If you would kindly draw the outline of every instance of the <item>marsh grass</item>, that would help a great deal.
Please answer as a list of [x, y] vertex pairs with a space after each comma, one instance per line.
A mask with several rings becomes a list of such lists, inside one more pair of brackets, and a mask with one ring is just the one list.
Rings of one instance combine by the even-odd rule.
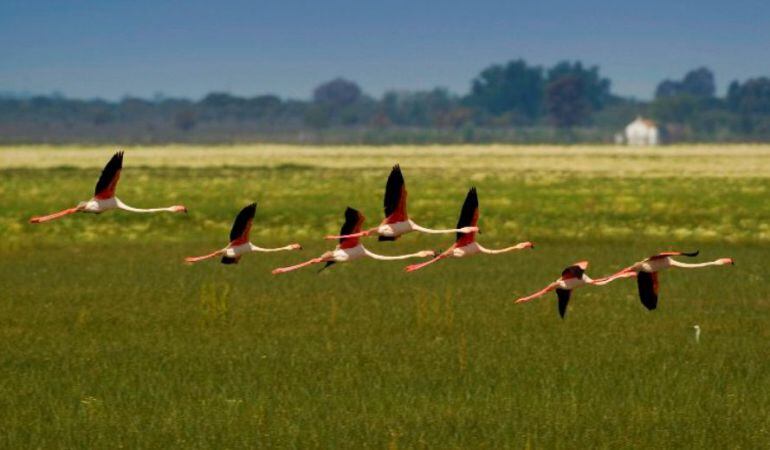
[[[90, 168], [0, 170], [0, 289], [0, 448], [171, 448], [598, 448], [758, 448], [770, 441], [770, 298], [765, 271], [770, 241], [767, 176], [625, 177], [550, 171], [508, 172], [487, 156], [465, 174], [403, 164], [414, 219], [428, 226], [452, 226], [468, 185], [475, 184], [480, 191], [482, 242], [493, 248], [529, 238], [538, 244], [534, 251], [442, 262], [413, 274], [402, 273], [403, 264], [365, 261], [273, 277], [268, 271], [318, 254], [334, 244], [319, 238], [338, 229], [342, 209], [349, 204], [363, 210], [371, 224], [379, 219], [382, 186], [391, 162], [353, 172], [341, 167], [126, 167], [118, 195], [139, 207], [185, 202], [191, 214], [144, 216], [115, 213], [75, 216], [39, 227], [26, 224], [28, 216], [65, 207], [89, 194], [97, 174]], [[662, 273], [660, 309], [648, 313], [638, 302], [633, 281], [575, 291], [566, 320], [559, 320], [553, 297], [518, 306], [511, 301], [556, 279], [564, 266], [581, 258], [592, 261], [588, 272], [596, 277], [652, 253], [669, 248], [702, 249], [702, 260], [732, 255], [737, 266]], [[253, 199], [260, 202], [252, 238], [256, 243], [276, 246], [299, 240], [306, 248], [300, 252], [245, 256], [237, 266], [224, 266], [215, 261], [187, 266], [181, 258], [223, 246], [234, 214]], [[447, 247], [452, 237], [409, 235], [394, 243], [366, 242], [373, 250], [388, 254]], [[703, 329], [700, 344], [694, 341], [692, 325]], [[681, 161], [663, 159], [673, 172]]]

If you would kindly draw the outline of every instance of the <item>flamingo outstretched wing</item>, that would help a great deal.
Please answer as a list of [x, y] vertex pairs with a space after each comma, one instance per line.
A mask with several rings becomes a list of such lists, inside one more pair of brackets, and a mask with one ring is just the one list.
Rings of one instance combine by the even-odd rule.
[[[477, 226], [479, 215], [479, 203], [476, 188], [472, 187], [469, 191], [465, 199], [456, 228], [458, 229], [466, 227]], [[456, 246], [461, 247], [469, 244], [474, 241], [476, 232], [466, 233], [456, 232]]]
[[232, 226], [229, 237], [230, 239], [231, 245], [238, 245], [243, 244], [249, 241], [249, 236], [253, 221], [256, 212], [257, 204], [255, 203], [251, 203], [242, 209], [237, 215]]
[[113, 155], [103, 169], [96, 185], [94, 196], [98, 199], [105, 199], [112, 198], [115, 194], [116, 187], [119, 180], [123, 161], [123, 152], [119, 151]]
[[658, 272], [646, 272], [640, 271], [637, 275], [637, 282], [639, 295], [641, 302], [648, 310], [652, 310], [656, 309], [658, 301], [658, 293], [659, 287]]
[[564, 318], [567, 310], [567, 306], [569, 302], [571, 295], [572, 291], [570, 290], [556, 288], [556, 292], [558, 299], [558, 310], [559, 314], [562, 319]]
[[562, 279], [569, 279], [574, 278], [578, 279], [582, 278], [588, 266], [588, 261], [580, 261], [564, 269], [561, 275]]
[[[345, 221], [340, 230], [340, 235], [343, 236], [359, 233], [365, 218], [359, 211], [348, 206], [345, 212]], [[340, 244], [340, 248], [351, 248], [357, 246], [359, 243], [359, 236], [354, 237], [343, 237], [339, 239]]]
[[384, 212], [387, 223], [394, 223], [403, 221], [408, 219], [406, 206], [407, 194], [405, 187], [405, 182], [399, 165], [397, 163], [392, 169], [387, 181], [384, 199]]

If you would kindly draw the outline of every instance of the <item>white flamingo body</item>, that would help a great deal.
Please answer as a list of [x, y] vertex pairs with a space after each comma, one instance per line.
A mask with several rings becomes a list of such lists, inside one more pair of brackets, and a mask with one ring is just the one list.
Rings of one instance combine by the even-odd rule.
[[393, 223], [384, 223], [379, 225], [376, 230], [377, 234], [384, 236], [391, 237], [397, 237], [415, 230], [416, 225], [413, 221], [409, 220], [402, 221]]
[[367, 256], [367, 252], [363, 245], [361, 244], [351, 248], [340, 248], [338, 245], [331, 253], [331, 258], [336, 262], [346, 262], [362, 258]]

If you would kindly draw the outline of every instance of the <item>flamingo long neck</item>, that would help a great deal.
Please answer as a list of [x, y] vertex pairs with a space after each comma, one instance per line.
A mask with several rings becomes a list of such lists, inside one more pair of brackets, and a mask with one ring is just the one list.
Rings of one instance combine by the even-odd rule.
[[432, 229], [426, 228], [415, 223], [411, 221], [411, 225], [413, 230], [428, 234], [444, 234], [461, 232], [461, 229]]
[[685, 268], [698, 268], [710, 266], [720, 266], [725, 264], [723, 260], [721, 259], [716, 260], [708, 262], [700, 263], [686, 263], [670, 259], [670, 264], [672, 267]]
[[258, 252], [272, 252], [287, 251], [292, 250], [296, 248], [291, 245], [289, 245], [277, 248], [263, 248], [253, 245], [255, 244], [250, 244], [251, 251]]
[[115, 198], [116, 202], [118, 208], [124, 210], [137, 213], [145, 213], [168, 212], [175, 212], [179, 210], [178, 206], [165, 207], [157, 208], [149, 208], [145, 209], [132, 207]]
[[499, 254], [519, 250], [523, 248], [525, 243], [520, 243], [513, 246], [501, 249], [488, 249], [478, 244], [477, 244], [479, 248], [480, 252], [487, 254]]
[[412, 258], [420, 257], [424, 257], [424, 254], [422, 252], [418, 252], [410, 254], [398, 255], [392, 256], [380, 255], [372, 252], [365, 248], [363, 249], [367, 256], [377, 260], [389, 261], [396, 260], [402, 260]]

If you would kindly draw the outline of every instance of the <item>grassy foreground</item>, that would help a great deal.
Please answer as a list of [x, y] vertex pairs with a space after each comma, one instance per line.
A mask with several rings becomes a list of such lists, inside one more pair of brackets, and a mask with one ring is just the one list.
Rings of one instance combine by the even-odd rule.
[[[418, 148], [309, 148], [275, 147], [128, 149], [118, 196], [136, 207], [187, 204], [190, 215], [139, 216], [112, 212], [99, 216], [79, 215], [36, 227], [25, 223], [30, 216], [66, 207], [88, 196], [110, 149], [0, 148], [0, 448], [138, 448], [228, 448], [251, 447], [312, 448], [542, 448], [651, 447], [758, 448], [770, 440], [770, 296], [765, 269], [770, 248], [770, 149], [746, 146], [720, 149], [692, 147], [637, 151], [603, 148], [476, 147], [422, 150]], [[391, 164], [402, 163], [410, 195], [410, 214], [426, 226], [453, 226], [467, 188], [475, 184], [480, 194], [482, 243], [494, 248], [529, 239], [538, 245], [534, 251], [445, 261], [408, 276], [399, 262], [358, 261], [319, 273], [311, 269], [274, 278], [269, 269], [307, 259], [334, 245], [320, 238], [338, 230], [344, 206], [361, 208], [371, 225], [380, 220], [382, 187]], [[639, 304], [633, 280], [575, 291], [566, 320], [559, 320], [552, 296], [521, 306], [511, 301], [556, 279], [563, 267], [582, 258], [592, 261], [588, 272], [597, 277], [660, 250], [701, 248], [701, 260], [734, 256], [737, 266], [663, 273], [659, 310], [649, 313]], [[306, 249], [288, 254], [247, 255], [238, 266], [181, 264], [182, 257], [224, 246], [234, 213], [253, 199], [259, 204], [252, 241], [268, 246], [300, 241]], [[409, 235], [394, 243], [366, 243], [384, 255], [449, 246], [452, 237]], [[695, 323], [704, 330], [698, 345], [692, 337]]]

